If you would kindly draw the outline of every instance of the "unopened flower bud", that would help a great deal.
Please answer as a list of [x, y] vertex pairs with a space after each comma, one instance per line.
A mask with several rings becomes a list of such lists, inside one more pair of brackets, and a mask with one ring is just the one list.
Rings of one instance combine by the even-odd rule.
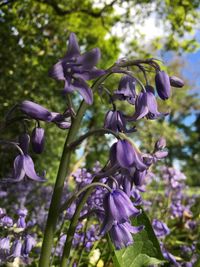
[[181, 79], [175, 76], [168, 77], [170, 78], [170, 84], [173, 88], [174, 87], [180, 88], [184, 86], [184, 81]]
[[166, 146], [166, 139], [162, 137], [155, 143], [155, 149], [157, 150], [161, 150], [165, 148]]
[[170, 80], [168, 74], [164, 71], [161, 71], [157, 72], [157, 73], [155, 77], [156, 89], [159, 96], [162, 100], [165, 100], [169, 98], [171, 93], [170, 82]]
[[44, 129], [39, 127], [35, 127], [32, 133], [31, 139], [33, 151], [38, 154], [41, 154], [42, 153], [44, 149], [45, 140], [45, 136], [44, 132], [45, 133]]
[[21, 111], [32, 118], [44, 121], [50, 122], [52, 118], [51, 112], [42, 106], [38, 104], [31, 101], [26, 100], [22, 102], [20, 106]]

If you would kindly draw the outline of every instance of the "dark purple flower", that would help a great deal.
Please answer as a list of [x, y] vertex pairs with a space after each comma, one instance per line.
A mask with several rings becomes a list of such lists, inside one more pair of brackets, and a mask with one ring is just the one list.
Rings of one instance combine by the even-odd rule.
[[113, 98], [116, 99], [123, 100], [127, 100], [130, 104], [134, 105], [135, 104], [136, 94], [135, 89], [136, 81], [133, 77], [126, 75], [122, 77], [119, 83], [118, 90], [115, 91], [114, 94]]
[[105, 117], [104, 125], [104, 129], [105, 128], [112, 130], [116, 132], [131, 132], [135, 131], [135, 128], [131, 129], [132, 130], [127, 130], [126, 127], [126, 121], [124, 117], [122, 112], [120, 111], [110, 111], [112, 110], [108, 111]]
[[155, 77], [156, 89], [159, 96], [162, 100], [165, 100], [169, 98], [171, 93], [170, 80], [168, 74], [164, 71], [161, 71], [157, 72], [157, 73]]
[[168, 114], [161, 113], [158, 111], [157, 102], [155, 97], [153, 93], [151, 92], [145, 91], [147, 92], [142, 92], [137, 96], [135, 104], [135, 112], [133, 116], [128, 120], [133, 121], [135, 121], [140, 119], [146, 116], [148, 119], [153, 120], [159, 118], [159, 117], [167, 115]]
[[147, 170], [142, 171], [136, 170], [135, 169], [134, 176], [133, 174], [132, 179], [135, 185], [138, 186], [142, 186], [144, 183], [145, 178], [147, 174]]
[[116, 249], [121, 249], [130, 245], [133, 243], [133, 239], [132, 234], [135, 234], [139, 232], [145, 228], [142, 226], [137, 227], [133, 226], [132, 226], [127, 222], [121, 224], [117, 223], [113, 225], [109, 232], [111, 239], [114, 244]]
[[144, 164], [142, 157], [140, 153], [129, 141], [125, 140], [118, 140], [118, 142], [114, 143], [112, 147], [111, 146], [110, 155], [111, 163], [114, 164], [118, 163], [122, 168], [124, 168], [128, 169], [132, 167], [134, 167], [139, 170], [144, 170], [148, 167]]
[[169, 229], [165, 223], [160, 221], [156, 219], [154, 219], [152, 225], [154, 230], [157, 237], [162, 237], [167, 235], [171, 232], [170, 231]]
[[110, 230], [114, 222], [116, 221], [119, 223], [123, 223], [129, 220], [129, 217], [134, 216], [138, 216], [140, 213], [140, 211], [134, 207], [130, 199], [122, 190], [118, 189], [114, 189], [111, 194], [110, 192], [105, 195], [104, 199], [104, 203], [105, 217], [102, 228], [102, 232], [104, 233]]
[[108, 111], [105, 117], [104, 124], [104, 128], [110, 129], [114, 131], [123, 131], [123, 130], [126, 126], [126, 122], [123, 117], [121, 112], [119, 111], [115, 111], [109, 110], [111, 111]]
[[170, 85], [173, 87], [175, 87], [180, 88], [184, 86], [184, 81], [181, 79], [175, 76], [171, 76], [170, 78], [169, 76], [170, 81]]
[[35, 127], [32, 132], [31, 139], [32, 148], [35, 153], [40, 154], [42, 153], [44, 149], [45, 139], [45, 132], [43, 128], [39, 127]]
[[71, 120], [72, 112], [68, 111], [67, 110], [64, 114], [56, 113], [58, 112], [54, 112], [50, 113], [52, 114], [52, 122], [53, 122], [61, 129], [69, 129], [71, 125]]
[[92, 50], [81, 55], [78, 44], [76, 39], [76, 35], [72, 32], [69, 37], [68, 49], [64, 57], [55, 64], [50, 71], [50, 76], [57, 80], [64, 80], [65, 84], [63, 92], [66, 93], [70, 93], [75, 90], [79, 92], [88, 104], [92, 104], [93, 100], [93, 96], [92, 91], [85, 81], [93, 79], [99, 76], [104, 74], [105, 72], [94, 67], [100, 59], [100, 50], [97, 48], [92, 49]]
[[31, 101], [25, 100], [20, 104], [20, 108], [23, 113], [24, 111], [24, 113], [32, 118], [37, 119], [35, 120], [40, 120], [44, 121], [49, 122], [53, 119], [52, 118], [51, 112], [42, 106], [38, 104]]

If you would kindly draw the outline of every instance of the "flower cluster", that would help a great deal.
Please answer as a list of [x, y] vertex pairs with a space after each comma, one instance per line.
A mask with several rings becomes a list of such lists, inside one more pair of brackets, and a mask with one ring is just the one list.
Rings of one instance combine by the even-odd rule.
[[[10, 182], [19, 182], [16, 187], [27, 182], [27, 178], [37, 182], [45, 182], [45, 171], [41, 176], [36, 173], [33, 161], [29, 152], [29, 145], [32, 144], [33, 152], [39, 154], [43, 152], [45, 144], [45, 130], [41, 127], [41, 123], [53, 123], [61, 129], [69, 129], [69, 134], [66, 140], [62, 159], [53, 195], [50, 202], [52, 188], [46, 188], [42, 194], [43, 199], [34, 206], [32, 219], [32, 223], [27, 221], [27, 211], [20, 207], [16, 224], [2, 209], [0, 215], [1, 227], [16, 227], [22, 230], [12, 240], [12, 246], [10, 250], [10, 237], [3, 237], [0, 241], [0, 248], [7, 257], [28, 259], [28, 255], [35, 244], [35, 238], [23, 229], [34, 226], [39, 227], [43, 230], [50, 204], [48, 220], [54, 221], [53, 228], [58, 228], [57, 236], [58, 241], [53, 253], [60, 258], [66, 241], [73, 240], [66, 248], [70, 248], [71, 244], [75, 248], [83, 246], [89, 251], [95, 241], [108, 232], [116, 249], [127, 247], [133, 243], [134, 235], [143, 230], [144, 225], [132, 226], [132, 220], [141, 214], [141, 210], [138, 206], [143, 202], [140, 193], [145, 191], [151, 166], [168, 155], [166, 148], [166, 142], [164, 138], [160, 138], [156, 143], [151, 153], [143, 153], [126, 134], [136, 132], [136, 123], [143, 119], [155, 120], [168, 115], [158, 111], [157, 96], [162, 100], [168, 99], [171, 95], [171, 86], [180, 88], [184, 85], [183, 81], [175, 76], [169, 77], [165, 71], [161, 70], [160, 66], [155, 59], [126, 61], [120, 60], [107, 70], [101, 70], [96, 67], [101, 55], [99, 49], [95, 48], [81, 55], [75, 34], [71, 33], [69, 38], [67, 53], [50, 69], [49, 74], [54, 79], [64, 81], [63, 93], [67, 97], [68, 107], [61, 113], [52, 111], [27, 99], [15, 107], [23, 114], [22, 119], [34, 120], [37, 126], [29, 133], [29, 129], [24, 129], [19, 138], [18, 142], [9, 142], [18, 149], [19, 153], [14, 161], [13, 173], [11, 177], [2, 180], [3, 184]], [[63, 183], [68, 169], [64, 174], [64, 168], [68, 168], [67, 162], [74, 148], [81, 139], [74, 140], [79, 130], [84, 108], [93, 103], [93, 92], [101, 87], [108, 95], [113, 108], [107, 110], [103, 127], [92, 132], [112, 134], [116, 139], [111, 145], [107, 164], [102, 168], [97, 164], [91, 172], [85, 169], [79, 169], [72, 175], [75, 183], [75, 192], [70, 192], [67, 182]], [[114, 73], [121, 75], [117, 91], [105, 88], [104, 81]], [[157, 236], [161, 237], [170, 231], [165, 224], [155, 220], [153, 223]], [[84, 100], [79, 109], [75, 110], [71, 96], [74, 91], [78, 91]], [[136, 67], [143, 72], [145, 84], [136, 77], [127, 67]], [[149, 85], [146, 71], [149, 67], [154, 74], [155, 86]], [[131, 106], [132, 112], [131, 116], [126, 115], [124, 110], [120, 110], [121, 102]], [[173, 173], [173, 179], [169, 178], [173, 190], [180, 190], [179, 182]], [[8, 112], [7, 122], [15, 121], [15, 108]], [[84, 201], [85, 191], [90, 192], [88, 198]], [[28, 200], [26, 195], [23, 201], [26, 208]], [[96, 79], [92, 86], [87, 81]], [[78, 207], [81, 203], [83, 207], [80, 212]], [[92, 131], [85, 134], [90, 137]], [[66, 224], [69, 228], [66, 235]], [[74, 236], [68, 239], [73, 232]], [[56, 219], [50, 217], [54, 214]], [[127, 127], [128, 123], [132, 124]], [[76, 221], [76, 225], [72, 224]]]

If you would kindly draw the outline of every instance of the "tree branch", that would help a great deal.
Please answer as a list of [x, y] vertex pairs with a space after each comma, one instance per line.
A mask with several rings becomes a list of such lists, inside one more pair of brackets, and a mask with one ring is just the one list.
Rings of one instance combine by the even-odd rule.
[[62, 16], [63, 16], [74, 13], [84, 13], [92, 17], [97, 18], [101, 17], [103, 14], [104, 13], [115, 4], [118, 0], [114, 0], [109, 4], [105, 5], [102, 9], [98, 11], [94, 11], [94, 10], [80, 7], [76, 7], [68, 9], [65, 10], [61, 8], [52, 0], [36, 0], [44, 4], [46, 4], [52, 7], [57, 14], [57, 15]]

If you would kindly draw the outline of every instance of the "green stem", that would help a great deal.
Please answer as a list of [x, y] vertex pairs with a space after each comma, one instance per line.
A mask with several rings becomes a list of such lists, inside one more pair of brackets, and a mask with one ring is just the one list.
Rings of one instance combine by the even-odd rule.
[[74, 148], [80, 144], [87, 138], [93, 135], [109, 134], [111, 134], [117, 138], [118, 139], [119, 139], [119, 135], [115, 132], [109, 129], [101, 128], [99, 129], [97, 129], [89, 131], [85, 134], [81, 136], [75, 141], [70, 144], [69, 143], [69, 148], [73, 149]]
[[[44, 236], [41, 252], [39, 263], [39, 267], [49, 267], [51, 252], [53, 244], [53, 239], [57, 221], [59, 215], [60, 203], [62, 195], [64, 183], [69, 169], [71, 153], [71, 149], [67, 146], [74, 141], [79, 130], [81, 121], [88, 106], [83, 100], [76, 115], [75, 119], [72, 119], [72, 124], [69, 130], [68, 135], [65, 142], [58, 172], [51, 202], [48, 215]], [[94, 90], [106, 79], [112, 72], [112, 68], [108, 69], [106, 74], [98, 78], [94, 83], [92, 87]]]
[[68, 147], [69, 143], [73, 142], [80, 127], [80, 123], [87, 107], [87, 104], [83, 101], [78, 111], [76, 117], [73, 121], [67, 137], [65, 143], [62, 155], [58, 172], [56, 181], [52, 198], [49, 210], [48, 218], [47, 221], [44, 236], [41, 253], [39, 264], [39, 267], [48, 267], [49, 265], [51, 253], [53, 242], [53, 238], [59, 213], [60, 204], [63, 188], [70, 162], [71, 151]]
[[[60, 267], [65, 267], [67, 266], [67, 262], [69, 257], [73, 239], [77, 224], [77, 223], [79, 219], [80, 213], [85, 204], [93, 189], [91, 186], [82, 197], [77, 207], [72, 219], [67, 233], [67, 237], [63, 251]], [[102, 178], [108, 175], [112, 175], [116, 170], [115, 166], [114, 168], [113, 166], [108, 173], [108, 171], [104, 174], [101, 173], [96, 175], [93, 180], [92, 183], [93, 183], [97, 182], [100, 178]]]

